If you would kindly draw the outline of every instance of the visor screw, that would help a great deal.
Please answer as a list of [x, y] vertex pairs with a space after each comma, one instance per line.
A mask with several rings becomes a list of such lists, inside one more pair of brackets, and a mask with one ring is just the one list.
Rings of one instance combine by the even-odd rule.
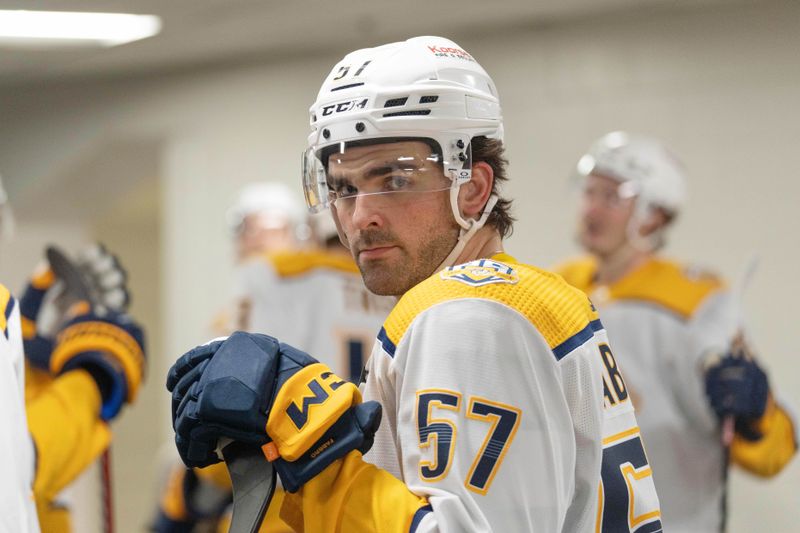
[[329, 139], [331, 134], [330, 135], [330, 131], [326, 128], [324, 130], [323, 128], [322, 134], [325, 139]]
[[355, 126], [356, 131], [360, 133], [364, 131], [365, 129], [365, 124], [362, 122], [357, 122]]
[[458, 159], [462, 162], [466, 161], [467, 158], [466, 155], [462, 152], [458, 154]]
[[463, 140], [459, 139], [458, 141], [457, 139], [456, 146], [457, 148], [462, 149], [465, 147], [465, 144]]

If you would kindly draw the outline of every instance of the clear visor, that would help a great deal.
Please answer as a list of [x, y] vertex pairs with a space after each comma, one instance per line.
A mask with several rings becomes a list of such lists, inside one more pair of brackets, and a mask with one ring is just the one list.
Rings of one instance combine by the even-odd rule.
[[340, 212], [352, 209], [359, 198], [387, 206], [403, 205], [416, 201], [421, 194], [449, 190], [452, 183], [451, 179], [445, 176], [441, 153], [432, 141], [412, 140], [375, 144], [341, 144], [332, 148], [324, 149], [318, 154], [310, 150], [303, 155], [303, 185], [307, 205], [313, 213], [332, 205]]

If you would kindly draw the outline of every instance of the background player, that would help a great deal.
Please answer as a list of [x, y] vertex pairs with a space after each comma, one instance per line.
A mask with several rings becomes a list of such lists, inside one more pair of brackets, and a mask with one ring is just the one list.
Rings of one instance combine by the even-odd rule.
[[112, 439], [110, 424], [120, 413], [124, 404], [135, 401], [145, 371], [144, 338], [140, 327], [123, 312], [129, 299], [124, 271], [116, 258], [101, 246], [91, 246], [83, 252], [77, 265], [92, 282], [97, 300], [91, 304], [83, 300], [69, 306], [67, 280], [58, 279], [48, 263], [44, 261], [32, 278], [20, 301], [21, 321], [25, 357], [26, 383], [25, 394], [29, 427], [36, 453], [36, 470], [33, 488], [39, 520], [43, 532], [66, 533], [72, 530], [69, 503], [62, 492], [107, 449]]
[[[631, 407], [600, 322], [586, 297], [554, 275], [520, 263], [502, 252], [502, 238], [512, 230], [509, 203], [498, 194], [505, 178], [500, 107], [494, 82], [469, 54], [449, 39], [421, 37], [349, 54], [329, 73], [311, 110], [312, 129], [304, 172], [307, 199], [312, 209], [331, 205], [341, 235], [357, 262], [367, 287], [377, 294], [402, 296], [382, 328], [366, 369], [363, 404], [359, 392], [310, 357], [268, 337], [242, 333], [194, 349], [176, 363], [169, 376], [178, 449], [187, 464], [202, 465], [218, 461], [213, 451], [221, 434], [261, 445], [271, 438], [266, 448], [288, 492], [280, 515], [306, 531], [340, 530], [345, 531], [596, 531], [660, 531], [658, 503]], [[629, 496], [622, 464], [634, 470], [636, 504]], [[241, 402], [233, 402], [221, 391], [235, 386]], [[237, 409], [235, 404], [261, 406], [258, 411]], [[386, 420], [377, 430], [381, 410]]]
[[[125, 276], [115, 257], [99, 247], [91, 247], [83, 257], [81, 268], [94, 279], [102, 310], [83, 302], [68, 309], [58, 310], [56, 293], [63, 293], [65, 282], [56, 278], [49, 265], [43, 264], [18, 303], [5, 287], [0, 286], [0, 302], [4, 310], [0, 322], [4, 323], [0, 347], [0, 372], [3, 400], [0, 404], [4, 431], [0, 443], [3, 447], [2, 523], [7, 531], [39, 531], [65, 533], [71, 530], [68, 509], [57, 500], [60, 493], [86, 468], [98, 458], [111, 441], [109, 422], [119, 415], [123, 404], [134, 401], [144, 370], [143, 336], [139, 326], [117, 310], [127, 303]], [[0, 180], [0, 234], [10, 237], [11, 212]], [[17, 408], [24, 406], [24, 413]]]
[[680, 161], [657, 140], [615, 131], [597, 140], [577, 165], [582, 187], [578, 240], [589, 256], [564, 264], [559, 271], [568, 282], [588, 293], [598, 307], [625, 375], [629, 393], [634, 397], [640, 428], [646, 441], [664, 514], [664, 524], [670, 531], [712, 532], [720, 529], [728, 457], [720, 435], [720, 419], [735, 417], [735, 435], [730, 443], [730, 460], [759, 476], [773, 476], [785, 466], [796, 450], [796, 426], [770, 389], [767, 377], [745, 342], [739, 310], [741, 295], [733, 294], [720, 279], [700, 270], [664, 258], [659, 254], [668, 229], [684, 204], [685, 170]]

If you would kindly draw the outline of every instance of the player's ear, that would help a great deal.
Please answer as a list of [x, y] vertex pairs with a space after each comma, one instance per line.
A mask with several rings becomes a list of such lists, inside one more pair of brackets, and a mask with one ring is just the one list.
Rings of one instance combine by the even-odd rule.
[[649, 209], [649, 210], [644, 222], [640, 225], [639, 232], [642, 236], [648, 236], [653, 234], [667, 226], [673, 218], [670, 215], [662, 209], [658, 208]]
[[493, 169], [487, 162], [480, 161], [473, 163], [472, 169], [472, 176], [470, 181], [461, 186], [459, 190], [459, 205], [461, 212], [465, 218], [469, 218], [478, 219], [491, 194], [494, 180]]

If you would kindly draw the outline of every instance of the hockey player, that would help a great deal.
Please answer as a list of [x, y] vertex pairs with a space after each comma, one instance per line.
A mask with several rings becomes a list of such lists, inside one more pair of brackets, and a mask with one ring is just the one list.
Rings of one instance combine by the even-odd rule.
[[288, 492], [280, 516], [305, 532], [334, 531], [660, 531], [659, 505], [630, 401], [600, 321], [586, 296], [548, 272], [521, 263], [503, 252], [502, 238], [511, 231], [510, 202], [500, 197], [499, 184], [506, 179], [500, 106], [493, 81], [470, 54], [451, 41], [438, 37], [420, 37], [351, 53], [333, 68], [310, 111], [312, 127], [304, 172], [306, 199], [313, 210], [330, 205], [339, 229], [371, 292], [401, 297], [381, 328], [366, 368], [363, 394], [308, 355], [268, 336], [242, 333], [196, 348], [177, 361], [169, 375], [178, 450], [188, 465], [204, 465], [218, 461], [213, 451], [220, 436], [263, 446]]
[[[317, 245], [299, 250], [286, 249], [266, 250], [252, 256], [237, 268], [237, 294], [243, 314], [240, 318], [240, 329], [254, 332], [280, 330], [287, 342], [310, 353], [317, 353], [321, 361], [352, 381], [358, 381], [371, 344], [394, 303], [394, 299], [375, 295], [366, 290], [354, 261], [339, 239], [335, 225], [329, 213], [321, 213], [309, 219]], [[192, 530], [202, 522], [218, 519], [231, 499], [231, 483], [224, 464], [219, 464], [186, 472], [184, 468], [174, 468], [160, 503], [161, 509], [153, 529], [160, 533], [175, 533]], [[278, 517], [279, 503], [283, 495], [279, 490], [274, 499], [275, 503], [262, 529], [266, 533], [292, 531]], [[216, 529], [222, 533], [228, 530], [229, 516], [225, 514]]]
[[[0, 478], [0, 532], [38, 532], [39, 528], [32, 490], [35, 466], [33, 445], [28, 432], [24, 398], [25, 375], [19, 309], [19, 305], [8, 289], [0, 283], [0, 332], [0, 417], [0, 462], [2, 466]], [[7, 197], [0, 178], [0, 236], [8, 235], [11, 215]]]
[[242, 261], [267, 251], [289, 250], [298, 248], [298, 240], [302, 240], [303, 235], [298, 235], [298, 231], [305, 226], [304, 213], [301, 205], [287, 186], [277, 182], [257, 182], [245, 186], [240, 192], [236, 202], [226, 213], [228, 225], [235, 238], [238, 260]]
[[115, 258], [98, 246], [84, 257], [82, 266], [97, 279], [98, 299], [94, 307], [85, 301], [78, 302], [62, 312], [56, 309], [64, 287], [64, 280], [59, 280], [46, 263], [32, 278], [20, 302], [21, 325], [25, 355], [26, 385], [25, 394], [29, 430], [34, 446], [36, 467], [32, 486], [42, 532], [67, 533], [71, 530], [69, 509], [59, 498], [60, 492], [99, 457], [109, 444], [112, 436], [109, 423], [118, 416], [124, 404], [134, 401], [143, 378], [145, 365], [143, 334], [139, 326], [119, 310], [127, 298], [124, 273]]
[[[568, 282], [585, 291], [599, 308], [638, 411], [637, 415], [654, 470], [667, 530], [675, 532], [713, 532], [721, 529], [729, 443], [730, 461], [760, 476], [773, 476], [785, 466], [796, 450], [796, 426], [770, 388], [764, 370], [748, 348], [737, 319], [740, 296], [732, 293], [719, 278], [661, 257], [659, 252], [668, 228], [683, 206], [685, 168], [664, 146], [654, 139], [614, 131], [599, 139], [577, 165], [582, 184], [578, 239], [590, 257], [569, 262], [559, 270]], [[735, 421], [735, 436], [721, 436], [723, 420]]]

